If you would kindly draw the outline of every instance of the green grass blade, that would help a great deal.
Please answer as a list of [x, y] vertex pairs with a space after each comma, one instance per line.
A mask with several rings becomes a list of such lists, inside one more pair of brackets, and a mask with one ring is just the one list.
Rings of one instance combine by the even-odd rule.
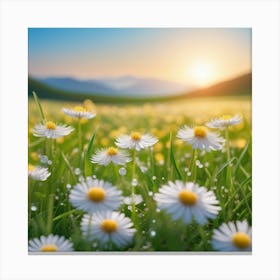
[[237, 160], [237, 162], [234, 168], [233, 173], [235, 174], [237, 171], [240, 165], [242, 160], [246, 153], [249, 147], [250, 143], [250, 141], [248, 140], [246, 145], [241, 154]]
[[75, 183], [77, 182], [77, 180], [72, 167], [70, 163], [67, 158], [61, 150], [61, 154], [62, 158], [64, 161], [66, 165], [69, 170], [72, 177]]
[[32, 93], [36, 104], [38, 107], [41, 117], [43, 121], [46, 121], [45, 115], [41, 104], [37, 95], [34, 91]]
[[87, 178], [87, 176], [91, 176], [92, 170], [92, 163], [90, 162], [90, 158], [92, 154], [94, 140], [96, 135], [97, 129], [98, 128], [96, 128], [90, 140], [87, 151], [86, 151], [84, 159], [84, 174]]
[[216, 176], [214, 177], [216, 177], [229, 165], [234, 161], [237, 159], [235, 157], [229, 160], [230, 161], [225, 162], [217, 172]]
[[181, 173], [179, 169], [175, 159], [173, 147], [173, 143], [172, 138], [170, 133], [170, 160], [173, 165], [176, 172], [177, 176], [181, 181], [182, 179], [183, 178]]

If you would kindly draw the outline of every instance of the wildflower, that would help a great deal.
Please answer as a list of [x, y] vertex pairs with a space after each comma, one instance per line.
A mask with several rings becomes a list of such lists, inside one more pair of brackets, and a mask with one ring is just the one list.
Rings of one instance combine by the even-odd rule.
[[73, 251], [73, 244], [68, 240], [61, 236], [51, 234], [47, 236], [42, 236], [39, 238], [35, 238], [29, 241], [28, 251], [32, 252], [60, 252]]
[[155, 194], [155, 199], [157, 202], [159, 209], [164, 209], [168, 214], [172, 215], [174, 220], [182, 219], [184, 223], [189, 224], [192, 220], [192, 216], [200, 224], [206, 224], [208, 218], [212, 219], [216, 217], [218, 213], [221, 208], [217, 204], [219, 203], [212, 191], [207, 191], [207, 189], [196, 184], [191, 182], [185, 183], [178, 180], [174, 182], [176, 183], [170, 182], [166, 185], [164, 185], [159, 189], [159, 193]]
[[33, 135], [37, 137], [43, 137], [55, 139], [58, 138], [65, 136], [71, 133], [71, 132], [75, 129], [70, 126], [62, 125], [58, 125], [51, 121], [47, 121], [43, 124], [36, 124], [32, 130]]
[[215, 229], [211, 242], [214, 249], [220, 251], [252, 251], [252, 238], [251, 227], [249, 227], [248, 223], [245, 219], [244, 221], [230, 222], [228, 224], [224, 223], [218, 228], [220, 229]]
[[97, 211], [114, 210], [118, 209], [122, 202], [121, 191], [119, 190], [109, 182], [105, 182], [102, 180], [93, 179], [89, 176], [85, 181], [77, 184], [71, 191], [69, 199], [72, 205], [76, 208], [85, 211], [89, 213], [93, 213]]
[[113, 147], [110, 147], [106, 149], [102, 149], [96, 152], [91, 158], [91, 162], [94, 163], [98, 163], [98, 164], [106, 166], [111, 162], [116, 165], [123, 165], [131, 161], [130, 157], [128, 155], [125, 151], [119, 150], [118, 149]]
[[135, 149], [138, 151], [152, 146], [159, 141], [156, 138], [149, 134], [142, 134], [138, 132], [134, 132], [129, 135], [123, 135], [117, 138], [116, 143], [117, 146], [121, 148]]
[[122, 247], [127, 245], [132, 242], [133, 236], [136, 230], [132, 228], [133, 224], [132, 224], [131, 220], [122, 213], [116, 212], [106, 211], [104, 212], [98, 212], [92, 215], [85, 214], [83, 218], [81, 225], [81, 229], [84, 236], [91, 239], [95, 239], [99, 240], [101, 244], [105, 244], [110, 242], [114, 243], [117, 247]]
[[217, 128], [224, 129], [227, 127], [234, 125], [240, 124], [242, 121], [242, 117], [238, 115], [233, 116], [229, 115], [224, 115], [219, 118], [216, 118], [205, 124], [209, 127], [212, 128]]
[[38, 166], [34, 166], [30, 164], [28, 166], [28, 176], [32, 178], [33, 180], [42, 181], [46, 181], [47, 179], [51, 174], [50, 172], [49, 174], [48, 168]]
[[208, 131], [208, 129], [204, 126], [198, 126], [191, 128], [187, 126], [183, 126], [185, 127], [181, 129], [178, 132], [177, 137], [186, 142], [192, 145], [193, 149], [197, 149], [204, 150], [204, 149], [208, 152], [211, 150], [221, 150], [225, 141], [222, 137], [220, 137], [218, 133]]
[[85, 107], [81, 106], [74, 106], [76, 107], [69, 109], [67, 108], [63, 108], [63, 112], [67, 115], [73, 117], [81, 119], [90, 119], [95, 117], [96, 115], [96, 113], [91, 111], [88, 111]]

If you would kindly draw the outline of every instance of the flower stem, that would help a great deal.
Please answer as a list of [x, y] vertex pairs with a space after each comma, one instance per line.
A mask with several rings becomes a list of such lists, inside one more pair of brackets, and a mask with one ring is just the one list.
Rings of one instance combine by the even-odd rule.
[[[228, 164], [227, 168], [226, 181], [229, 188], [231, 192], [232, 194], [233, 192], [233, 184], [232, 179], [231, 164]], [[229, 132], [227, 127], [225, 131], [226, 145], [227, 161], [228, 163], [231, 160], [230, 149]]]
[[196, 149], [193, 149], [192, 152], [190, 164], [191, 180], [191, 181], [195, 182], [196, 180], [196, 170], [197, 172], [196, 167]]
[[[131, 217], [134, 224], [135, 226], [136, 220], [136, 212], [134, 199], [135, 193], [135, 187], [133, 182], [132, 184], [131, 195], [131, 199], [132, 215]], [[136, 149], [134, 149], [133, 152], [133, 157], [132, 174], [132, 182], [134, 178], [135, 179], [136, 160]]]
[[80, 155], [79, 160], [79, 164], [82, 169], [82, 164], [83, 160], [82, 158], [83, 154], [82, 156], [83, 151], [82, 144], [82, 133], [81, 120], [79, 117], [78, 122], [78, 141], [79, 157]]

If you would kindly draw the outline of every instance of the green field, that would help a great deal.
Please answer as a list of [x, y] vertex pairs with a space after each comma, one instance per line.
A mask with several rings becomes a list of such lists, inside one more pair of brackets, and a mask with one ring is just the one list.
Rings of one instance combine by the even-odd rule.
[[[106, 104], [95, 104], [88, 100], [84, 102], [84, 106], [95, 111], [97, 116], [90, 120], [81, 120], [81, 130], [79, 135], [78, 121], [64, 114], [62, 109], [80, 105], [78, 103], [44, 100], [40, 102], [46, 119], [58, 123], [70, 125], [76, 129], [70, 135], [55, 140], [35, 137], [31, 132], [35, 124], [42, 122], [42, 114], [33, 98], [29, 98], [29, 138], [28, 156], [29, 164], [48, 167], [51, 175], [45, 182], [29, 179], [28, 199], [28, 231], [29, 239], [52, 233], [63, 236], [73, 242], [75, 251], [98, 251], [103, 250], [112, 251], [213, 251], [210, 242], [213, 230], [225, 222], [241, 220], [247, 220], [251, 225], [252, 213], [251, 203], [252, 197], [251, 110], [251, 98], [247, 97], [218, 97], [185, 99], [159, 103], [129, 104], [120, 105]], [[243, 116], [243, 123], [229, 128], [230, 162], [226, 151], [198, 152], [197, 159], [195, 182], [214, 192], [222, 209], [216, 218], [201, 226], [194, 221], [187, 225], [180, 221], [174, 221], [164, 210], [158, 211], [156, 202], [153, 197], [160, 187], [170, 181], [181, 180], [185, 182], [193, 180], [191, 157], [193, 148], [176, 137], [178, 130], [184, 125], [192, 126], [201, 125], [213, 118], [225, 114], [239, 114]], [[136, 231], [132, 243], [127, 246], [119, 248], [113, 246], [101, 247], [97, 243], [82, 237], [80, 225], [84, 212], [73, 207], [69, 201], [70, 190], [80, 181], [84, 180], [88, 175], [110, 182], [120, 190], [125, 197], [130, 197], [132, 190], [132, 179], [138, 179], [134, 192], [142, 196], [143, 201], [135, 206], [136, 217], [132, 217], [131, 207], [123, 203], [118, 210], [132, 219]], [[99, 149], [113, 146], [116, 138], [123, 134], [130, 134], [133, 130], [142, 133], [150, 133], [158, 138], [159, 142], [151, 149], [142, 150], [136, 153], [135, 161], [130, 162], [125, 166], [126, 174], [120, 175], [120, 166], [116, 166], [111, 163], [107, 167], [91, 163], [88, 158]], [[227, 172], [230, 167], [233, 185], [228, 185]], [[220, 131], [220, 135], [224, 137], [224, 131]], [[78, 148], [81, 140], [82, 147]]]

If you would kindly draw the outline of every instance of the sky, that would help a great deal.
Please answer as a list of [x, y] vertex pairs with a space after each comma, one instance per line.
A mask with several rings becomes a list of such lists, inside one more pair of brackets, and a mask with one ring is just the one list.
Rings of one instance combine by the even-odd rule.
[[203, 87], [247, 73], [251, 71], [251, 28], [246, 28], [28, 28], [28, 47], [29, 75], [33, 77], [71, 77], [81, 79], [89, 79], [128, 76], [144, 77], [162, 79], [192, 86]]

